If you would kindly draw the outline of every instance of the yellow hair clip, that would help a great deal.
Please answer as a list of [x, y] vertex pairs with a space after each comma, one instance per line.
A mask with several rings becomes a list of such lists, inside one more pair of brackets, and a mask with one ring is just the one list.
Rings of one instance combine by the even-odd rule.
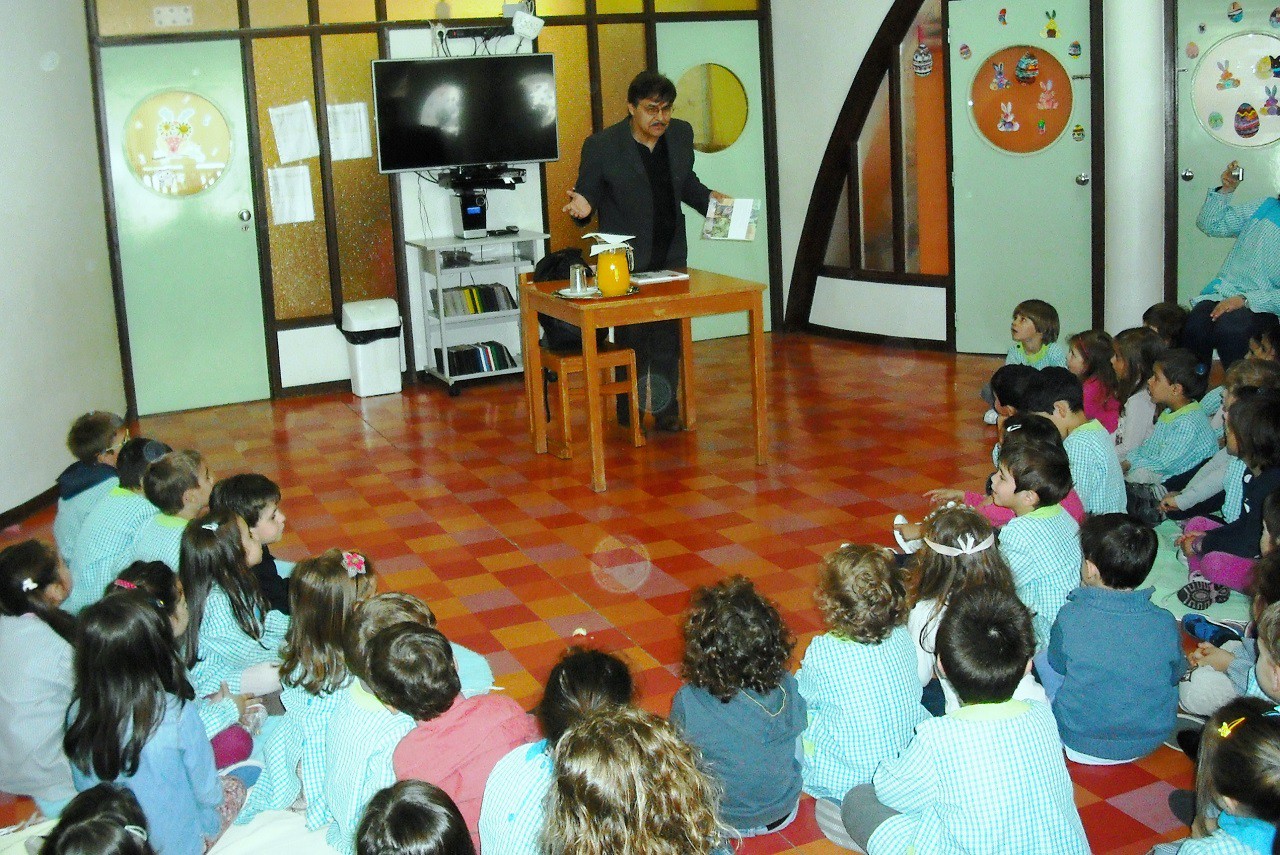
[[1240, 717], [1228, 723], [1224, 723], [1218, 727], [1217, 731], [1220, 736], [1224, 738], [1229, 737], [1235, 728], [1241, 724], [1247, 719], [1244, 717]]

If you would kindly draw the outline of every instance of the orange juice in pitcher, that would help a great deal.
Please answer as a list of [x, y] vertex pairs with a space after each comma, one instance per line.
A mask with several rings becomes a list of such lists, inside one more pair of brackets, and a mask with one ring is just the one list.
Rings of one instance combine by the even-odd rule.
[[631, 286], [630, 269], [632, 255], [630, 246], [614, 246], [601, 251], [597, 256], [596, 284], [602, 295], [607, 297], [620, 296], [628, 292]]

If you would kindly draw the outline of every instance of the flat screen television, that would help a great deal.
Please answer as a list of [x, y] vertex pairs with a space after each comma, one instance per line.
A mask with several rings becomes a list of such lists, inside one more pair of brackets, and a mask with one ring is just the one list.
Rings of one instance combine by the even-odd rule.
[[374, 60], [372, 70], [379, 172], [390, 173], [511, 163], [553, 161], [559, 158], [554, 61], [552, 54], [516, 54], [512, 55]]

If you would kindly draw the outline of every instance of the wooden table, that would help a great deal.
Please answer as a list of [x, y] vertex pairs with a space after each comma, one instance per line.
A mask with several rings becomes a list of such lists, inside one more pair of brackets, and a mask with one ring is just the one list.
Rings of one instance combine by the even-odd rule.
[[520, 303], [525, 380], [531, 437], [537, 454], [547, 453], [547, 424], [543, 407], [542, 370], [537, 314], [542, 313], [580, 327], [582, 334], [589, 442], [592, 461], [592, 489], [598, 492], [605, 490], [602, 411], [599, 401], [600, 374], [595, 331], [602, 328], [662, 320], [680, 320], [681, 330], [681, 361], [679, 383], [679, 403], [684, 429], [696, 429], [696, 407], [693, 390], [691, 317], [740, 312], [748, 313], [756, 461], [761, 466], [766, 460], [766, 426], [763, 348], [763, 284], [690, 268], [688, 280], [642, 285], [638, 294], [614, 298], [568, 299], [556, 296], [554, 292], [567, 286], [568, 282], [523, 282]]

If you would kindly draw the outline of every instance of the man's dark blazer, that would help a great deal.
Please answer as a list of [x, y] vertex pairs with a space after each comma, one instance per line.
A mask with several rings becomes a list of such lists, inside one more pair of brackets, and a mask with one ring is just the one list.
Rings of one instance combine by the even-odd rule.
[[[633, 235], [634, 267], [639, 270], [686, 266], [687, 247], [683, 212], [678, 203], [682, 201], [705, 215], [711, 193], [693, 171], [694, 156], [692, 127], [687, 122], [672, 119], [665, 133], [674, 193], [677, 204], [675, 229], [666, 259], [652, 259], [653, 201], [649, 180], [632, 134], [631, 121], [629, 117], [585, 139], [583, 146], [576, 189], [591, 205], [600, 231]], [[578, 221], [583, 226], [589, 217]]]

